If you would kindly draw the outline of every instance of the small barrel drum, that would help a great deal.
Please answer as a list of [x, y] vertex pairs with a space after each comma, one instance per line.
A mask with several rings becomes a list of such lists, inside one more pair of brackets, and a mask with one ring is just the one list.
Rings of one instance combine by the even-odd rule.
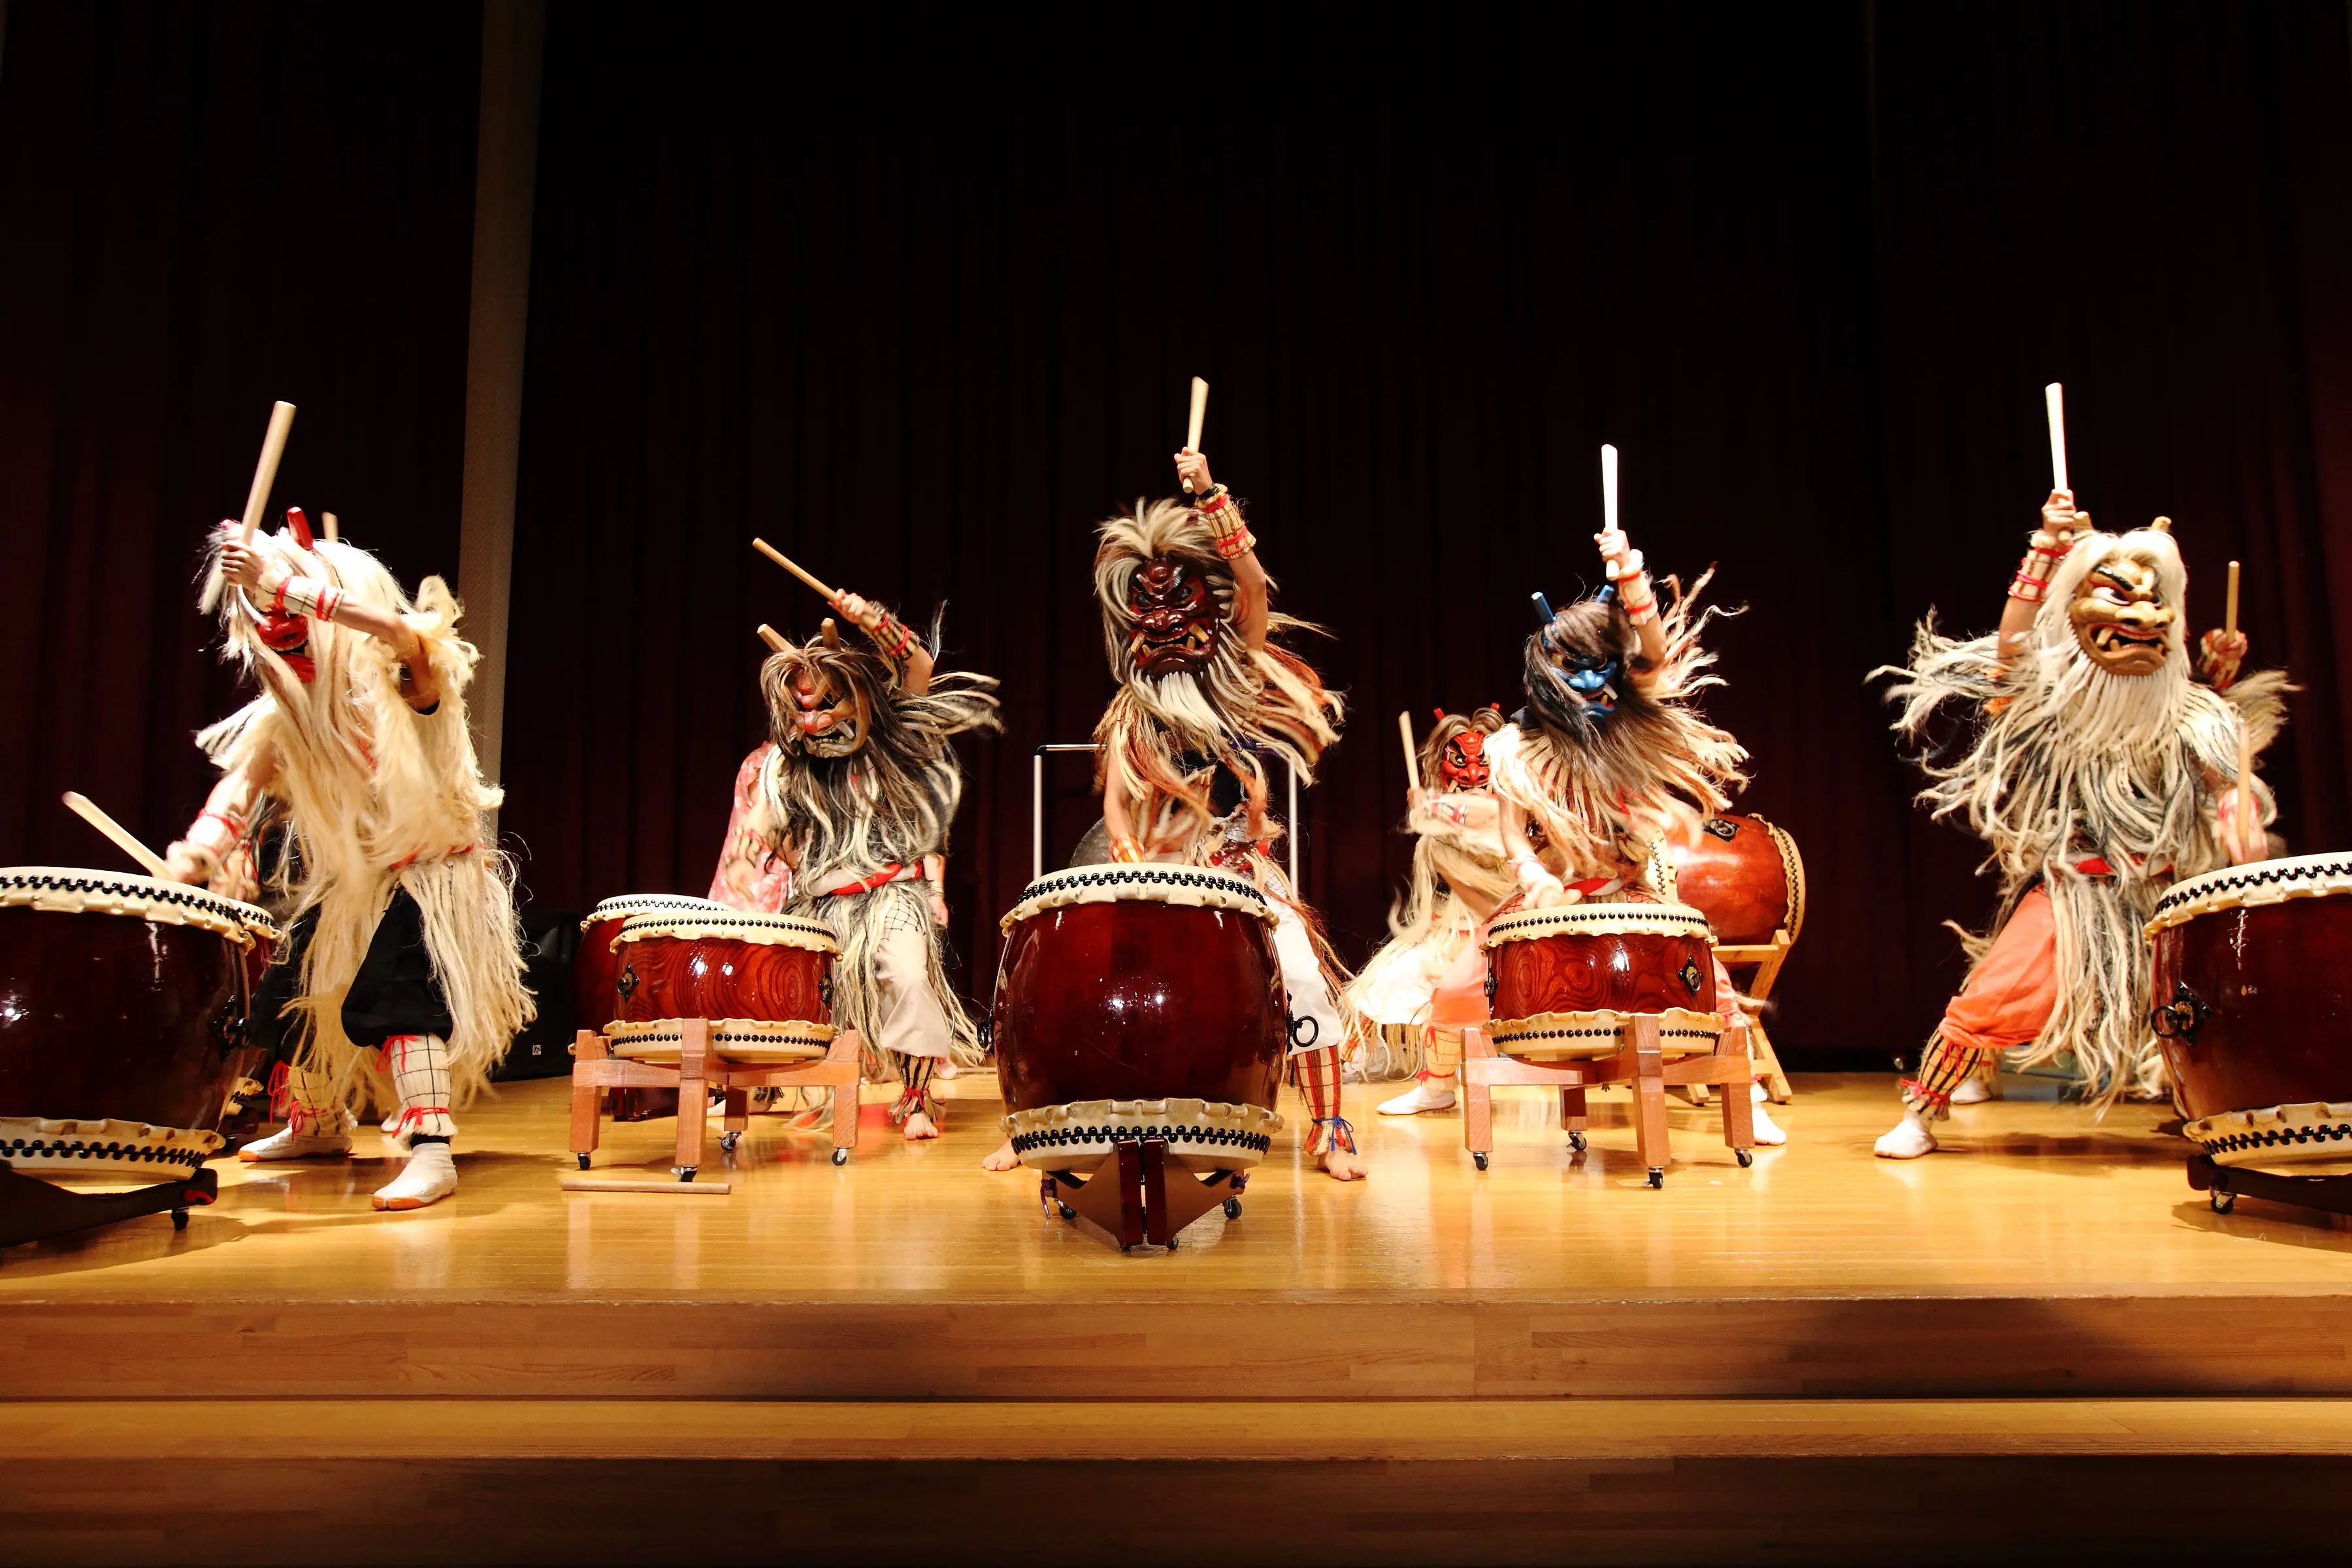
[[1759, 816], [1723, 816], [1707, 819], [1695, 845], [1669, 844], [1665, 850], [1675, 868], [1675, 898], [1706, 916], [1717, 942], [1727, 945], [1767, 945], [1783, 930], [1792, 944], [1800, 932], [1805, 912], [1806, 885], [1803, 863], [1792, 836]]
[[1045, 1172], [1084, 1174], [1112, 1155], [1118, 1140], [1165, 1138], [1168, 1156], [1195, 1173], [1244, 1169], [1261, 1161], [1280, 1121], [1275, 1100], [1289, 1040], [1288, 1016], [1267, 898], [1252, 881], [1223, 871], [1178, 866], [1095, 865], [1053, 872], [1031, 884], [1002, 924], [1005, 936], [993, 1002], [993, 1037], [1009, 1135], [1022, 1163]]
[[1706, 916], [1681, 904], [1605, 903], [1571, 905], [1502, 915], [1493, 921], [1485, 942], [1489, 955], [1490, 1038], [1500, 1054], [1534, 1062], [1592, 1059], [1617, 1054], [1625, 1015], [1660, 1015], [1663, 1054], [1670, 1058], [1713, 1051], [1719, 1037], [1713, 952]]
[[61, 868], [19, 867], [0, 869], [0, 1156], [18, 1171], [156, 1178], [184, 1177], [223, 1144], [218, 1130], [229, 1098], [254, 1063], [245, 1030], [256, 975], [255, 949], [278, 935], [265, 910], [193, 887], [142, 876]]
[[822, 1057], [836, 1032], [831, 1024], [832, 965], [839, 948], [829, 927], [803, 917], [717, 908], [635, 915], [625, 919], [613, 942], [619, 964], [620, 1017], [608, 1026], [614, 1055], [653, 1062], [676, 1062], [680, 1046], [676, 1020], [699, 1017], [725, 1026], [713, 1030], [713, 1051], [730, 1061], [768, 1064]]
[[2187, 1121], [2183, 1131], [2218, 1164], [2250, 1167], [2284, 1166], [2301, 1175], [2352, 1173], [2352, 855], [2330, 854], [2284, 858], [2220, 870], [2182, 880], [2165, 893], [2147, 930], [2154, 948], [2151, 1021]]

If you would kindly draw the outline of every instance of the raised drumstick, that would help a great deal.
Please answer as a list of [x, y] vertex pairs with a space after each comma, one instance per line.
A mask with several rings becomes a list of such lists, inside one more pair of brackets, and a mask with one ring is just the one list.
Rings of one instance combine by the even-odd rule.
[[754, 548], [776, 563], [796, 576], [830, 604], [841, 595], [761, 538], [756, 537], [752, 542]]
[[2067, 465], [2063, 393], [2063, 383], [2053, 382], [2044, 386], [2054, 490], [2070, 491]]
[[[2252, 785], [2252, 761], [2251, 732], [2242, 715], [2239, 736], [2237, 811], [2240, 841], [2242, 846], [2246, 842], [2245, 835], [2256, 806]], [[2235, 634], [2238, 626], [2241, 563], [2234, 559], [2229, 563], [2225, 609], [2225, 633]]]
[[101, 833], [156, 879], [172, 880], [166, 862], [121, 826], [87, 797], [76, 792], [67, 791], [62, 797], [64, 804]]
[[787, 641], [770, 626], [762, 622], [757, 628], [757, 632], [760, 637], [773, 652], [781, 653], [786, 650], [788, 646]]
[[1603, 444], [1601, 450], [1604, 508], [1604, 525], [1607, 531], [1616, 531], [1619, 526], [1618, 478], [1618, 451], [1613, 445]]
[[243, 516], [240, 543], [248, 544], [265, 510], [296, 413], [295, 405], [280, 401], [275, 403]]
[[[1198, 453], [1200, 447], [1210, 385], [1202, 377], [1193, 376], [1191, 383], [1191, 399], [1185, 451]], [[1189, 479], [1183, 482], [1186, 492], [1191, 493], [1191, 483]]]
[[2228, 564], [2225, 617], [2225, 632], [2234, 634], [2237, 630], [2240, 592], [2241, 563], [2232, 559]]
[[1417, 792], [1422, 788], [1422, 783], [1418, 773], [1417, 750], [1410, 710], [1400, 711], [1399, 721], [1410, 788]]
[[325, 538], [331, 542], [339, 541], [340, 536], [337, 514], [330, 511], [321, 513]]

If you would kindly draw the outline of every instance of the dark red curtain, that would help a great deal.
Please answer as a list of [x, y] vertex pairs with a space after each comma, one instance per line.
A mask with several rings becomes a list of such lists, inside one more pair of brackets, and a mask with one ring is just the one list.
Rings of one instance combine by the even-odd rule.
[[380, 552], [405, 582], [456, 568], [480, 27], [479, 5], [123, 5], [72, 0], [12, 0], [0, 78], [0, 516], [9, 612], [0, 618], [1, 859], [128, 868], [117, 852], [58, 804], [62, 789], [81, 789], [160, 849], [200, 807], [210, 776], [192, 733], [243, 700], [194, 601], [205, 531], [242, 508], [273, 399], [299, 407], [277, 501], [337, 512], [350, 538]]

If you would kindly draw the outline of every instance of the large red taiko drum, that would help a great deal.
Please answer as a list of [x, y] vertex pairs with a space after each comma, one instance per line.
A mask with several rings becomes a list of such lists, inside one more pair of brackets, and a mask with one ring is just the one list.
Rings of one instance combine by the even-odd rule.
[[1706, 917], [1687, 905], [1657, 903], [1580, 903], [1501, 915], [1492, 922], [1486, 942], [1490, 963], [1490, 1037], [1501, 1054], [1538, 1062], [1598, 1058], [1617, 1053], [1624, 1015], [1662, 1015], [1661, 1041], [1667, 1057], [1713, 1051], [1721, 1027], [1716, 1011], [1715, 960]]
[[246, 1028], [254, 985], [278, 931], [263, 910], [193, 887], [147, 877], [66, 868], [20, 867], [0, 869], [0, 1157], [22, 1172], [184, 1177], [222, 1145], [219, 1128], [230, 1096], [254, 1063]]
[[1675, 870], [1675, 899], [1706, 915], [1717, 942], [1727, 945], [1767, 945], [1783, 930], [1792, 943], [1800, 933], [1805, 912], [1806, 885], [1803, 863], [1792, 836], [1759, 816], [1727, 815], [1706, 820], [1694, 845], [1668, 844], [1664, 849]]
[[1289, 1043], [1289, 1019], [1267, 898], [1252, 881], [1223, 871], [1173, 865], [1088, 865], [1054, 872], [1031, 884], [1001, 924], [1006, 935], [993, 1001], [993, 1039], [1009, 1134], [1018, 1159], [1039, 1170], [1085, 1174], [1111, 1155], [1117, 1140], [1165, 1138], [1169, 1155], [1197, 1173], [1244, 1169], [1261, 1161], [1279, 1123], [1275, 1100]]
[[2345, 1173], [2352, 1164], [2352, 855], [2330, 854], [2289, 858], [2219, 870], [2182, 880], [2166, 892], [2147, 929], [2153, 950], [2150, 1021], [2187, 1120], [2183, 1131], [2219, 1164], [2252, 1167], [2280, 1166], [2298, 1174]]
[[790, 915], [716, 908], [630, 916], [613, 942], [620, 963], [615, 987], [621, 997], [621, 1016], [607, 1027], [615, 1055], [650, 1061], [676, 1060], [678, 1047], [677, 1019], [700, 1018], [732, 1026], [713, 1030], [712, 1049], [729, 1060], [766, 1065], [823, 1056], [835, 1033], [831, 1021], [832, 966], [839, 949], [831, 929], [820, 921]]

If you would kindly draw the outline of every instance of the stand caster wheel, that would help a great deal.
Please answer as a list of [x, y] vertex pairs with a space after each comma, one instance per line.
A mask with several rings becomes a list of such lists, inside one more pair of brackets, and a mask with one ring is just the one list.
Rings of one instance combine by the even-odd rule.
[[1066, 1203], [1057, 1203], [1055, 1206], [1060, 1217], [1066, 1222], [1075, 1222], [1076, 1215], [1076, 1212], [1074, 1207]]
[[1475, 1168], [1481, 1172], [1487, 1171], [1489, 1163], [1489, 1156], [1486, 1152], [1474, 1152], [1472, 1156]]
[[849, 1157], [849, 1152], [846, 1148], [837, 1147], [833, 1151], [831, 1158], [833, 1165], [839, 1166], [845, 1164]]
[[680, 1167], [673, 1169], [681, 1184], [689, 1184], [693, 1182], [699, 1167]]
[[1754, 1163], [1754, 1156], [1751, 1151], [1743, 1149], [1735, 1152], [1738, 1164], [1742, 1169], [1751, 1168]]
[[1238, 1198], [1229, 1197], [1223, 1201], [1223, 1207], [1225, 1217], [1229, 1220], [1238, 1219], [1242, 1213], [1242, 1205]]
[[2237, 1194], [2216, 1189], [2210, 1192], [2209, 1198], [2211, 1211], [2219, 1215], [2227, 1215], [2232, 1212]]
[[170, 1211], [174, 1232], [185, 1232], [189, 1220], [189, 1210], [184, 1206], [174, 1208]]
[[741, 1133], [734, 1131], [728, 1131], [723, 1133], [720, 1141], [722, 1151], [730, 1153], [735, 1151], [740, 1142]]
[[1586, 1152], [1588, 1147], [1585, 1134], [1580, 1131], [1570, 1131], [1570, 1144], [1572, 1152], [1580, 1154]]
[[1652, 1168], [1647, 1174], [1647, 1185], [1654, 1190], [1663, 1189], [1664, 1173], [1664, 1168]]
[[1170, 1251], [1177, 1250], [1179, 1244], [1179, 1238], [1171, 1236], [1166, 1245], [1166, 1249]]
[[591, 1155], [583, 1152], [575, 1154], [578, 1169], [584, 1172], [591, 1168]]

